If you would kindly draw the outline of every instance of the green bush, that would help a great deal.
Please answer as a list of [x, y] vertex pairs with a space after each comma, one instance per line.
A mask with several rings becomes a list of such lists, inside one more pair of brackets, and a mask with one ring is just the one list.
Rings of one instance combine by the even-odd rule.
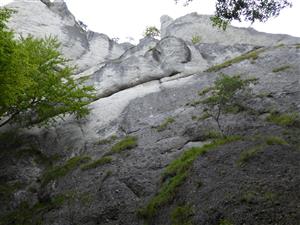
[[72, 75], [75, 73], [75, 67], [69, 66], [69, 62], [59, 51], [60, 44], [57, 39], [50, 36], [42, 39], [31, 36], [17, 38], [13, 31], [9, 30], [6, 24], [13, 11], [5, 8], [0, 8], [0, 101], [0, 127], [10, 123], [18, 123], [19, 126], [29, 127], [35, 124], [43, 125], [67, 114], [74, 114], [76, 118], [80, 118], [88, 114], [89, 110], [87, 106], [94, 98], [94, 88], [91, 86], [85, 86], [83, 81], [75, 80]]
[[160, 36], [160, 32], [159, 29], [154, 26], [150, 26], [146, 27], [146, 28], [144, 32], [144, 37], [151, 37], [155, 38], [153, 37], [158, 37]]
[[221, 115], [227, 113], [231, 110], [238, 105], [239, 110], [241, 107], [242, 109], [241, 102], [246, 100], [245, 95], [248, 99], [251, 96], [246, 94], [249, 88], [249, 84], [256, 83], [257, 79], [256, 78], [252, 79], [247, 79], [243, 80], [238, 76], [229, 76], [221, 73], [221, 77], [214, 82], [214, 86], [207, 88], [203, 90], [199, 93], [200, 96], [204, 96], [209, 95], [203, 99], [202, 103], [204, 106], [203, 112], [209, 117], [213, 119], [217, 124], [219, 131], [225, 136], [225, 132], [220, 122]]

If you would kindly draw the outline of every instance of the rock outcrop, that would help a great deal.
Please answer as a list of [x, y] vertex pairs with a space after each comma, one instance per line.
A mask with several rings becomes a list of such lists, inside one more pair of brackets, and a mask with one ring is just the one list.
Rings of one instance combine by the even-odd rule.
[[191, 42], [193, 36], [200, 36], [201, 42], [208, 43], [221, 43], [225, 45], [247, 44], [251, 45], [255, 45], [270, 46], [278, 44], [295, 44], [299, 42], [298, 38], [293, 37], [288, 35], [278, 34], [270, 34], [257, 31], [251, 28], [240, 28], [234, 27], [229, 25], [225, 31], [212, 26], [212, 23], [209, 15], [200, 15], [196, 13], [192, 13], [185, 16], [178, 18], [174, 20], [168, 16], [161, 16], [161, 34], [162, 38], [168, 36], [175, 36], [183, 39], [188, 42]]
[[[10, 23], [10, 27], [21, 33], [42, 37], [46, 34], [56, 35], [62, 43], [62, 51], [79, 65], [78, 77], [89, 76], [88, 83], [95, 86], [99, 99], [90, 104], [91, 113], [88, 117], [79, 121], [69, 116], [47, 128], [22, 129], [18, 133], [1, 130], [0, 143], [0, 224], [87, 225], [107, 225], [174, 224], [205, 224], [209, 225], [230, 224], [240, 225], [245, 224], [297, 224], [300, 219], [299, 209], [300, 131], [300, 81], [300, 38], [262, 33], [253, 30], [230, 27], [225, 33], [209, 26], [208, 17], [193, 14], [174, 20], [166, 16], [162, 17], [162, 40], [145, 38], [137, 45], [126, 49], [125, 45], [114, 43], [107, 36], [86, 30], [78, 23], [62, 1], [17, 1], [9, 6], [19, 10]], [[203, 109], [198, 92], [212, 85], [221, 73], [232, 75], [239, 74], [242, 78], [257, 77], [259, 83], [253, 87], [252, 98], [244, 103], [244, 110], [222, 115], [221, 120], [229, 135], [235, 135], [234, 141], [218, 145], [171, 173], [165, 170], [167, 166], [186, 152], [186, 160], [191, 154], [191, 147], [200, 147], [213, 141], [217, 127], [213, 120], [201, 117]], [[193, 44], [190, 39], [194, 34], [202, 37], [201, 43]], [[282, 123], [270, 118], [277, 115], [291, 122]], [[179, 183], [177, 175], [186, 169], [186, 175]]]
[[34, 0], [32, 1], [15, 1], [8, 6], [18, 11], [17, 12], [10, 21], [9, 26], [18, 33], [24, 36], [30, 34], [36, 37], [44, 38], [48, 36], [57, 37], [62, 44], [62, 51], [66, 57], [73, 60], [78, 67], [80, 72], [107, 60], [117, 58], [127, 50], [128, 46], [118, 44], [105, 35], [90, 31], [80, 22], [76, 21], [75, 17], [69, 11], [64, 1], [55, 0], [54, 2], [46, 1]]

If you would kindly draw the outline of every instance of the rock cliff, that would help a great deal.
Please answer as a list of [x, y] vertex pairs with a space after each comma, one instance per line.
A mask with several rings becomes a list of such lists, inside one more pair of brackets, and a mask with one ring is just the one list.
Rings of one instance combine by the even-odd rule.
[[[88, 83], [96, 87], [98, 99], [90, 104], [91, 114], [86, 118], [79, 121], [68, 117], [47, 128], [35, 128], [12, 131], [8, 127], [2, 128], [0, 139], [0, 224], [63, 225], [118, 225], [163, 224], [250, 225], [261, 224], [298, 225], [300, 220], [300, 164], [300, 117], [300, 38], [283, 35], [261, 33], [251, 29], [230, 27], [224, 32], [211, 27], [208, 17], [193, 13], [174, 20], [167, 16], [161, 18], [161, 40], [149, 38], [142, 39], [138, 45], [118, 44], [105, 35], [86, 30], [72, 15], [63, 1], [17, 1], [8, 6], [18, 10], [10, 22], [10, 27], [20, 34], [40, 37], [55, 35], [62, 42], [61, 51], [78, 66], [77, 77], [88, 76]], [[252, 98], [243, 103], [244, 109], [222, 115], [221, 121], [230, 136], [227, 140], [216, 136], [217, 127], [213, 120], [202, 117], [203, 107], [198, 92], [211, 86], [220, 74], [239, 75], [243, 78], [258, 77], [258, 83], [253, 88]], [[192, 41], [193, 36], [199, 36], [201, 41], [197, 43]]]

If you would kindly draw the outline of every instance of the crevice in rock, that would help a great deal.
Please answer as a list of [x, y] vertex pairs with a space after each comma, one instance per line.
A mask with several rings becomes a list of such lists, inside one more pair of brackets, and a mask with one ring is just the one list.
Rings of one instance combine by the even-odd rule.
[[118, 180], [121, 182], [131, 191], [134, 195], [135, 196], [138, 198], [142, 197], [141, 196], [141, 195], [138, 190], [136, 190], [133, 186], [128, 183], [128, 180], [127, 182], [124, 180]]

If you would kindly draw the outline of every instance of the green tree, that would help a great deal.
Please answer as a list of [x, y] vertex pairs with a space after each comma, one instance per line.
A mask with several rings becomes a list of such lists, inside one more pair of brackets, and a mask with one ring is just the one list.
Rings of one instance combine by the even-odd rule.
[[[216, 4], [216, 8], [215, 15], [211, 18], [214, 26], [222, 27], [225, 30], [227, 26], [232, 20], [236, 20], [241, 21], [241, 20], [250, 21], [253, 23], [256, 21], [264, 22], [268, 20], [269, 18], [273, 17], [278, 16], [280, 12], [283, 8], [292, 6], [291, 1], [287, 0], [217, 0]], [[187, 5], [194, 0], [184, 0], [184, 4]], [[181, 0], [175, 0], [176, 3]]]
[[160, 32], [159, 29], [154, 26], [148, 26], [144, 32], [144, 37], [151, 37], [155, 38], [153, 37], [158, 37], [160, 36]]
[[245, 101], [249, 96], [248, 92], [250, 83], [257, 83], [257, 78], [243, 80], [238, 76], [231, 76], [233, 77], [227, 75], [221, 74], [220, 78], [215, 81], [213, 86], [205, 89], [198, 94], [201, 96], [205, 96], [205, 98], [201, 101], [204, 106], [205, 117], [209, 117], [215, 120], [220, 131], [225, 136], [225, 132], [220, 122], [221, 115], [230, 112], [236, 112], [243, 108], [242, 104], [241, 102]]
[[68, 60], [64, 58], [58, 50], [60, 44], [55, 38], [51, 37], [40, 39], [30, 36], [23, 38], [15, 39], [13, 31], [7, 28], [6, 24], [13, 11], [5, 8], [0, 10], [0, 127], [8, 123], [16, 122], [23, 126], [28, 126], [39, 123], [47, 123], [55, 120], [56, 116], [63, 116], [67, 114], [74, 114], [78, 118], [85, 116], [89, 111], [86, 105], [94, 98], [92, 86], [84, 86], [81, 81], [75, 80], [72, 76], [75, 68], [68, 65]]

